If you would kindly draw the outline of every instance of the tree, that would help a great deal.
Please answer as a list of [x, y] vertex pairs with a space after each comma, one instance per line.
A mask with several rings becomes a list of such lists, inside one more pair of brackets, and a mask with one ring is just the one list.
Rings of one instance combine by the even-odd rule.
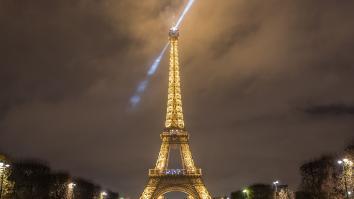
[[109, 191], [108, 192], [108, 197], [107, 195], [106, 199], [118, 199], [119, 198], [119, 194], [115, 192]]
[[354, 160], [354, 143], [352, 143], [346, 147], [344, 151], [345, 155], [345, 157], [349, 159]]
[[[0, 194], [2, 199], [8, 199], [12, 198], [14, 183], [8, 179], [11, 173], [12, 169], [11, 170], [10, 160], [4, 155], [0, 154], [0, 161], [3, 165], [2, 164], [2, 168], [0, 168], [0, 185], [1, 189], [0, 190]], [[10, 167], [6, 167], [6, 163], [10, 165]]]
[[312, 197], [309, 193], [302, 191], [297, 191], [295, 194], [295, 198], [298, 199], [312, 199]]
[[245, 194], [240, 190], [236, 191], [231, 193], [231, 199], [246, 199]]
[[335, 163], [336, 162], [334, 158], [330, 156], [324, 156], [318, 159], [304, 164], [300, 167], [301, 177], [302, 177], [301, 182], [301, 192], [302, 197], [306, 196], [310, 199], [333, 199], [341, 197], [337, 188], [338, 178], [338, 174], [337, 169]]
[[236, 191], [231, 193], [231, 198], [234, 199], [272, 199], [273, 197], [273, 190], [271, 186], [270, 185], [257, 183], [250, 186], [246, 189], [247, 191], [248, 192], [244, 192], [240, 190]]
[[353, 192], [354, 186], [353, 182], [354, 182], [353, 168], [354, 158], [354, 143], [352, 143], [345, 148], [343, 156], [341, 172], [340, 179], [340, 188], [344, 194], [344, 195], [348, 194], [345, 192]]
[[[102, 195], [100, 187], [84, 179], [80, 179], [72, 180], [70, 175], [67, 173], [53, 173], [47, 164], [36, 160], [28, 160], [24, 161], [14, 162], [9, 166], [0, 170], [1, 177], [3, 178], [2, 195], [2, 199], [76, 199], [118, 199], [119, 194], [111, 191], [106, 191], [107, 195]], [[0, 161], [7, 164], [10, 161], [0, 154]]]
[[12, 167], [12, 172], [9, 178], [15, 183], [14, 188], [14, 199], [26, 199], [31, 198], [42, 199], [46, 199], [49, 197], [50, 181], [50, 168], [45, 164], [41, 162], [37, 161], [26, 161], [22, 162], [14, 163]]
[[74, 198], [77, 199], [94, 199], [100, 196], [100, 187], [91, 182], [80, 178], [75, 180], [76, 185], [77, 185], [74, 190]]
[[255, 199], [272, 199], [273, 197], [273, 190], [271, 186], [266, 184], [253, 184], [255, 185], [251, 185], [249, 189], [250, 189], [250, 198]]
[[66, 173], [55, 173], [50, 175], [50, 199], [62, 199], [67, 197], [67, 192], [68, 186], [70, 179], [70, 175]]
[[295, 197], [293, 192], [286, 187], [287, 188], [281, 188], [278, 194], [278, 195], [277, 199], [294, 199]]

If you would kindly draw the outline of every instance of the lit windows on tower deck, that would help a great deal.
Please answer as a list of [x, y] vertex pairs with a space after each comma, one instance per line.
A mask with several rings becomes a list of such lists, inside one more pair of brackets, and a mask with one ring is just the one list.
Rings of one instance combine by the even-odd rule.
[[150, 169], [149, 172], [149, 176], [153, 177], [164, 176], [195, 176], [197, 177], [202, 175], [202, 170], [200, 169], [189, 170], [185, 169], [168, 169], [162, 170], [154, 169]]
[[170, 128], [166, 128], [163, 133], [165, 135], [188, 135], [187, 131], [183, 129]]
[[189, 141], [189, 135], [186, 131], [180, 130], [175, 131], [167, 130], [169, 131], [164, 131], [164, 132], [160, 134], [160, 136], [163, 142], [167, 142], [171, 144], [177, 144], [188, 143]]

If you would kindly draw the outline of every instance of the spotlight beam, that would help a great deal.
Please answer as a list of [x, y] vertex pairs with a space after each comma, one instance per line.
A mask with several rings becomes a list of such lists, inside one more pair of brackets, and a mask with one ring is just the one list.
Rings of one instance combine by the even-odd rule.
[[153, 76], [151, 75], [155, 74], [156, 70], [157, 70], [162, 58], [163, 58], [164, 55], [169, 45], [169, 43], [167, 43], [162, 50], [157, 58], [151, 66], [147, 74], [149, 76]]
[[183, 20], [185, 16], [188, 12], [192, 6], [194, 4], [195, 0], [189, 0], [189, 1], [185, 7], [178, 20], [175, 26], [173, 27], [176, 28], [178, 29]]
[[134, 94], [130, 99], [130, 102], [133, 107], [135, 107], [140, 102], [141, 98], [141, 96], [144, 92], [150, 80], [150, 78], [153, 74], [154, 75], [160, 64], [161, 60], [163, 57], [169, 45], [169, 43], [167, 43], [162, 50], [159, 55], [154, 61], [152, 65], [150, 67], [144, 80], [139, 83]]
[[[167, 43], [161, 51], [157, 58], [154, 61], [150, 67], [144, 80], [139, 83], [135, 91], [133, 96], [130, 99], [130, 103], [133, 108], [137, 106], [140, 102], [141, 101], [141, 97], [149, 83], [151, 76], [153, 76], [157, 70], [164, 55], [169, 45], [169, 43]], [[192, 6], [195, 1], [196, 0], [189, 0], [183, 11], [180, 15], [179, 19], [178, 20], [173, 28], [178, 29], [182, 22], [184, 18]]]

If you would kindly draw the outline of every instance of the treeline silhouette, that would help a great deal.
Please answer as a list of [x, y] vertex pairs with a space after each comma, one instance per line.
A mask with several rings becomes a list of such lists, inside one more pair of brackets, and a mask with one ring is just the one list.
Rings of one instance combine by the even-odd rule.
[[326, 155], [316, 159], [314, 159], [305, 163], [300, 166], [301, 181], [300, 185], [296, 191], [290, 190], [287, 185], [278, 184], [276, 185], [271, 183], [267, 184], [257, 183], [248, 186], [241, 190], [238, 190], [231, 193], [231, 199], [296, 199], [340, 199], [353, 198], [354, 178], [352, 171], [354, 159], [354, 142], [345, 148], [339, 155]]
[[28, 160], [12, 161], [8, 159], [3, 155], [0, 155], [0, 199], [119, 199], [119, 194], [115, 192], [103, 189], [98, 185], [88, 180], [80, 178], [72, 177], [69, 173], [53, 171], [48, 164], [38, 160]]

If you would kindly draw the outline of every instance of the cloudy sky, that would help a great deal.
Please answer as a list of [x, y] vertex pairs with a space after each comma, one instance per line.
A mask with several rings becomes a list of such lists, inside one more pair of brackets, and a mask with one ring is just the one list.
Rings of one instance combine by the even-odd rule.
[[[183, 95], [186, 125], [191, 135], [191, 146], [195, 161], [204, 171], [206, 184], [213, 195], [223, 195], [254, 182], [270, 183], [275, 178], [296, 188], [299, 182], [298, 168], [301, 163], [326, 153], [337, 153], [353, 139], [354, 123], [354, 39], [354, 1], [314, 0], [226, 0], [222, 1], [206, 0], [197, 0], [181, 27], [180, 50]], [[38, 0], [34, 1], [16, 0], [0, 0], [0, 114], [1, 150], [17, 158], [30, 157], [47, 160], [55, 169], [70, 171], [73, 175], [85, 177], [112, 189], [136, 198], [143, 189], [147, 179], [147, 170], [154, 166], [160, 146], [159, 136], [163, 128], [166, 104], [168, 63], [166, 56], [143, 96], [140, 104], [133, 110], [129, 105], [129, 100], [137, 85], [144, 77], [150, 64], [166, 42], [169, 26], [174, 22], [186, 1], [180, 0], [145, 0], [141, 1], [121, 0]]]

